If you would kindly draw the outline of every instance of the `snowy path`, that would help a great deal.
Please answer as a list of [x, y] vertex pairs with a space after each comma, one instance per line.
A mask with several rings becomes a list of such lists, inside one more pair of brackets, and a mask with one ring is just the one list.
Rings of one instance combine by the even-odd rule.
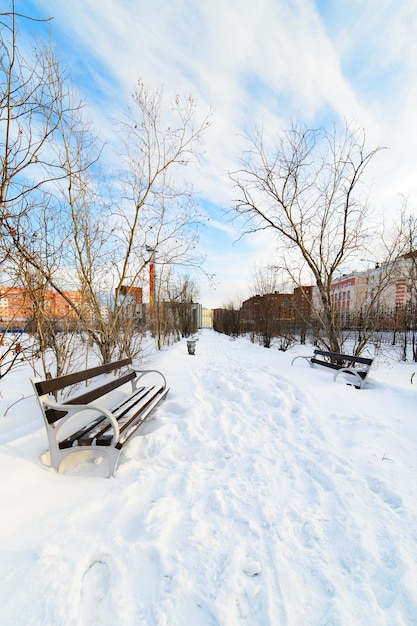
[[[2, 539], [1, 591], [0, 622], [7, 626], [50, 625], [233, 626], [413, 625], [417, 623], [417, 508], [415, 498], [416, 459], [410, 439], [416, 440], [415, 391], [382, 384], [361, 391], [334, 383], [328, 372], [290, 365], [292, 356], [206, 332], [199, 339], [195, 356], [188, 356], [184, 341], [159, 356], [157, 364], [167, 376], [171, 389], [168, 399], [125, 451], [115, 480], [94, 476], [97, 468], [80, 467], [80, 471], [60, 476], [34, 465], [33, 449], [16, 486], [1, 489], [2, 501], [7, 503], [11, 523]], [[25, 514], [19, 525], [15, 523], [19, 494], [29, 479], [34, 490], [42, 483], [42, 491]], [[28, 448], [27, 438], [20, 437], [6, 447], [17, 469]], [[35, 434], [41, 451], [44, 444], [41, 429]], [[7, 563], [7, 547], [13, 550]], [[399, 407], [394, 417], [391, 406]]]
[[[373, 606], [376, 623], [384, 623], [384, 613], [397, 599], [401, 578], [401, 557], [396, 548], [396, 541], [386, 529], [401, 524], [403, 513], [400, 496], [393, 494], [377, 476], [361, 476], [344, 449], [333, 450], [323, 428], [339, 428], [337, 414], [333, 424], [328, 424], [323, 402], [324, 420], [316, 401], [318, 394], [311, 398], [287, 376], [278, 373], [279, 355], [258, 349], [244, 354], [237, 342], [204, 343], [199, 349], [202, 354], [198, 370], [189, 370], [190, 387], [194, 388], [193, 401], [199, 406], [187, 424], [185, 462], [181, 477], [187, 476], [185, 484], [176, 486], [190, 496], [185, 518], [200, 540], [194, 544], [192, 531], [186, 535], [192, 547], [182, 546], [179, 552], [186, 554], [185, 577], [196, 571], [202, 592], [213, 589], [210, 606], [219, 606], [212, 623], [288, 624], [343, 624], [346, 606], [351, 607], [353, 621], [359, 624]], [[355, 400], [361, 399], [356, 390], [338, 385], [336, 392], [330, 377], [322, 377], [325, 392], [356, 394]], [[402, 600], [404, 616], [417, 614], [410, 585], [409, 592]], [[356, 435], [349, 432], [356, 423], [349, 418], [348, 440], [343, 442], [348, 451]], [[293, 378], [306, 373], [293, 370], [285, 372]], [[359, 505], [363, 507], [356, 520], [354, 507]], [[184, 580], [179, 582], [177, 594], [181, 595]], [[363, 529], [364, 519], [368, 521], [369, 529]], [[185, 526], [183, 514], [179, 525]], [[367, 544], [370, 534], [374, 544]], [[184, 365], [194, 365], [190, 359]]]

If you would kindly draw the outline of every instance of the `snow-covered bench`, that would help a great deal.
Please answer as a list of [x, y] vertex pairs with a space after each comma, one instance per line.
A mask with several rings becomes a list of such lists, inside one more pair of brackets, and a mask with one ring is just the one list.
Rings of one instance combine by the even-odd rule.
[[[125, 444], [154, 409], [166, 396], [169, 390], [166, 384], [166, 380], [162, 373], [156, 370], [140, 370], [133, 367], [131, 357], [119, 361], [99, 366], [53, 379], [42, 380], [33, 378], [32, 382], [44, 417], [49, 443], [50, 464], [59, 472], [63, 459], [76, 452], [88, 450], [108, 458], [109, 465], [109, 476], [115, 474], [121, 451]], [[82, 394], [62, 399], [64, 392], [69, 393], [73, 387], [88, 382], [89, 386]], [[145, 375], [148, 381], [146, 386], [141, 383]]]
[[354, 380], [351, 384], [359, 389], [363, 387], [367, 376], [373, 363], [373, 359], [365, 357], [348, 355], [315, 349], [312, 356], [305, 356], [301, 355], [297, 356], [293, 359], [292, 364], [299, 358], [307, 360], [311, 366], [318, 365], [324, 366], [332, 369], [337, 370], [334, 376], [334, 381], [340, 373], [348, 376], [353, 376]]

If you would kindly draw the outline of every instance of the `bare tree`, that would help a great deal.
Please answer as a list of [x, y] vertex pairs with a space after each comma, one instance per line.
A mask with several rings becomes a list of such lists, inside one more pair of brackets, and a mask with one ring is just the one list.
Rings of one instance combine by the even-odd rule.
[[[107, 180], [112, 188], [104, 190], [101, 184], [99, 163], [103, 149], [83, 115], [83, 104], [75, 95], [49, 48], [34, 46], [31, 57], [23, 57], [17, 43], [16, 16], [13, 1], [10, 12], [2, 14], [0, 74], [3, 90], [0, 106], [0, 148], [1, 168], [0, 191], [0, 255], [11, 263], [22, 259], [41, 283], [54, 289], [67, 301], [105, 362], [122, 353], [137, 354], [141, 347], [136, 321], [127, 324], [126, 315], [129, 308], [129, 292], [142, 284], [145, 269], [149, 263], [197, 265], [202, 261], [195, 254], [200, 214], [193, 200], [190, 186], [179, 182], [185, 165], [199, 158], [198, 146], [209, 116], [197, 122], [196, 105], [190, 96], [176, 96], [173, 106], [164, 110], [162, 91], [151, 92], [139, 81], [133, 100], [133, 105], [124, 122], [119, 125], [119, 138], [125, 149], [117, 153], [121, 169], [108, 175]], [[44, 243], [40, 246], [37, 227], [44, 217], [48, 206], [55, 208], [53, 234], [43, 228]], [[74, 302], [68, 295], [69, 284], [82, 292], [81, 302]]]
[[258, 304], [256, 317], [254, 321], [254, 330], [262, 341], [264, 348], [270, 348], [273, 340], [277, 335], [279, 331], [278, 326], [278, 310], [273, 296], [277, 289], [277, 270], [273, 267], [268, 267], [264, 268], [255, 268], [253, 289], [255, 294], [260, 296]]
[[32, 277], [36, 275], [43, 285], [49, 284], [59, 268], [59, 258], [66, 240], [63, 232], [57, 238], [54, 218], [56, 185], [67, 177], [57, 146], [60, 141], [62, 119], [70, 119], [74, 112], [66, 91], [67, 77], [55, 58], [52, 48], [34, 40], [29, 48], [20, 42], [18, 24], [19, 20], [39, 21], [15, 11], [15, 3], [11, 0], [9, 9], [0, 14], [0, 236], [0, 251], [3, 275], [2, 284], [23, 286], [25, 274], [32, 268]]
[[241, 302], [237, 301], [231, 301], [224, 305], [221, 309], [217, 310], [214, 319], [214, 330], [233, 337], [237, 337], [240, 336], [242, 330], [241, 317]]
[[[24, 353], [27, 347], [22, 341], [21, 332], [17, 330], [18, 323], [16, 310], [10, 316], [8, 313], [7, 318], [0, 317], [0, 379], [4, 377], [9, 372], [18, 364], [24, 362]], [[14, 284], [4, 286], [0, 284], [0, 305], [6, 304], [13, 290]]]
[[374, 268], [356, 276], [356, 296], [352, 304], [353, 329], [355, 330], [354, 349], [354, 354], [359, 355], [369, 343], [378, 343], [378, 335], [380, 331], [387, 330], [387, 325], [390, 314], [389, 294], [395, 288], [396, 282], [402, 273], [397, 261], [397, 258], [390, 253], [386, 259]]
[[[374, 239], [374, 250], [381, 260], [375, 264], [375, 267], [364, 272], [359, 276], [357, 294], [354, 310], [359, 311], [359, 319], [356, 323], [358, 333], [355, 342], [355, 351], [358, 355], [368, 343], [379, 343], [378, 334], [382, 331], [393, 330], [393, 346], [396, 341], [396, 335], [397, 331], [403, 331], [404, 347], [402, 358], [406, 359], [406, 352], [408, 333], [412, 331], [415, 316], [413, 312], [415, 298], [416, 260], [417, 224], [415, 218], [407, 213], [407, 202], [404, 198], [400, 213], [396, 216], [394, 226], [386, 234], [383, 227], [379, 237]], [[405, 298], [403, 303], [397, 296], [402, 292]]]
[[417, 220], [416, 216], [407, 213], [407, 202], [404, 198], [403, 210], [400, 230], [404, 244], [402, 257], [399, 260], [400, 270], [401, 276], [405, 290], [406, 300], [401, 308], [395, 312], [395, 318], [396, 326], [403, 330], [403, 360], [407, 360], [407, 355], [408, 333], [410, 336], [411, 348], [413, 361], [417, 362]]
[[[188, 95], [183, 99], [177, 96], [170, 112], [170, 124], [164, 123], [162, 92], [151, 92], [140, 81], [133, 99], [134, 104], [125, 121], [119, 125], [120, 135], [124, 149], [117, 160], [124, 166], [111, 178], [121, 190], [121, 195], [104, 193], [93, 178], [91, 165], [99, 153], [90, 130], [80, 119], [62, 123], [62, 141], [66, 151], [62, 156], [69, 183], [66, 193], [66, 223], [70, 225], [70, 248], [74, 268], [83, 294], [84, 314], [80, 316], [92, 340], [98, 348], [103, 361], [107, 362], [122, 352], [137, 355], [141, 342], [140, 330], [135, 323], [127, 324], [126, 315], [129, 291], [143, 284], [145, 272], [150, 262], [160, 269], [176, 264], [197, 265], [200, 261], [195, 254], [199, 222], [199, 212], [192, 198], [191, 188], [185, 183], [178, 185], [179, 169], [198, 157], [198, 147], [207, 119], [195, 126], [196, 109], [193, 101]], [[161, 306], [156, 306], [155, 311], [161, 313]]]
[[364, 133], [359, 134], [346, 125], [341, 134], [324, 129], [314, 130], [296, 124], [288, 131], [283, 131], [278, 138], [276, 146], [268, 147], [263, 131], [257, 132], [253, 138], [248, 138], [250, 149], [243, 157], [241, 169], [230, 175], [241, 195], [235, 202], [235, 211], [243, 220], [243, 232], [248, 233], [273, 230], [278, 236], [277, 243], [283, 251], [283, 264], [290, 273], [296, 284], [303, 284], [294, 277], [295, 262], [301, 262], [301, 274], [307, 269], [313, 276], [320, 295], [320, 305], [316, 312], [323, 332], [320, 337], [323, 344], [333, 351], [341, 352], [343, 341], [332, 300], [332, 283], [336, 274], [364, 245], [367, 233], [368, 205], [361, 182], [367, 166], [379, 149], [366, 151]]
[[[164, 273], [170, 274], [170, 267], [200, 267], [203, 260], [195, 254], [201, 220], [200, 211], [193, 198], [192, 189], [185, 179], [185, 166], [198, 162], [200, 155], [200, 146], [204, 130], [209, 123], [211, 111], [199, 121], [195, 102], [189, 94], [182, 96], [176, 95], [170, 106], [166, 106], [162, 90], [149, 90], [142, 81], [138, 81], [132, 104], [124, 121], [118, 125], [124, 144], [124, 151], [119, 155], [123, 166], [118, 175], [123, 191], [123, 197], [119, 209], [113, 213], [120, 243], [119, 280], [131, 282], [143, 277], [143, 270], [152, 262], [159, 273], [158, 285], [162, 288], [164, 281]], [[165, 308], [160, 301], [156, 305], [155, 312], [165, 317]]]
[[194, 280], [188, 275], [179, 276], [175, 279], [171, 278], [168, 284], [168, 300], [172, 314], [174, 323], [174, 327], [177, 333], [183, 337], [188, 337], [197, 331], [197, 323], [193, 305], [197, 302], [198, 296], [198, 289]]
[[59, 315], [53, 310], [54, 292], [50, 289], [48, 284], [43, 284], [43, 277], [37, 275], [29, 268], [29, 275], [24, 276], [23, 282], [25, 291], [30, 298], [32, 314], [28, 319], [27, 330], [34, 336], [35, 341], [32, 347], [32, 353], [27, 357], [36, 373], [38, 374], [37, 367], [38, 358], [42, 366], [43, 374], [47, 377], [57, 377], [62, 376], [80, 367], [81, 353], [79, 349], [81, 341], [78, 324], [71, 315]]
[[34, 42], [31, 52], [23, 55], [18, 44], [17, 15], [14, 10], [14, 1], [9, 12], [0, 14], [0, 92], [0, 235], [2, 239], [2, 252], [10, 257], [17, 248], [25, 246], [25, 239], [32, 234], [26, 230], [30, 225], [31, 215], [36, 212], [39, 200], [50, 189], [51, 183], [66, 177], [52, 147], [55, 141], [66, 100], [58, 90], [56, 85], [63, 85], [65, 78], [50, 48]]

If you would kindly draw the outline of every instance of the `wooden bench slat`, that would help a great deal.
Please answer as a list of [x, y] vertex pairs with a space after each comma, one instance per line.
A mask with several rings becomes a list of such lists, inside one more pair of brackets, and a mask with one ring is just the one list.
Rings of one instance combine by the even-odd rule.
[[73, 373], [60, 377], [52, 379], [48, 379], [41, 381], [36, 381], [34, 384], [38, 395], [42, 395], [54, 393], [76, 384], [98, 376], [99, 375], [106, 374], [131, 364], [133, 360], [130, 358], [126, 358], [116, 362], [94, 367], [80, 372]]
[[[107, 394], [121, 386], [135, 379], [135, 372], [130, 372], [119, 378], [115, 378], [107, 383], [64, 402], [63, 406], [67, 406], [82, 404], [88, 404], [101, 397]], [[51, 408], [46, 410], [47, 420], [52, 424], [66, 415], [65, 411], [58, 410]]]
[[[68, 448], [74, 445], [75, 442], [84, 446], [91, 445], [92, 442], [103, 434], [108, 431], [112, 431], [112, 426], [107, 416], [101, 415], [90, 423], [77, 431], [63, 440], [59, 444], [61, 448]], [[150, 392], [153, 388], [142, 387], [131, 396], [116, 407], [112, 412], [115, 416], [118, 422], [148, 393]], [[118, 414], [118, 411], [123, 407], [125, 407], [122, 413]], [[112, 434], [108, 441], [105, 445], [109, 445]], [[120, 426], [120, 433], [123, 429], [123, 426]]]
[[83, 427], [79, 429], [73, 434], [64, 439], [59, 442], [59, 447], [62, 449], [71, 448], [74, 444], [74, 442], [79, 442], [88, 433], [99, 424], [104, 420], [108, 418], [102, 414], [90, 423]]
[[315, 350], [314, 354], [322, 356], [327, 357], [334, 360], [341, 360], [352, 363], [361, 363], [367, 365], [372, 365], [373, 359], [367, 357], [348, 355], [325, 351]]
[[[163, 388], [161, 392], [155, 395], [153, 399], [147, 403], [145, 407], [140, 411], [140, 415], [139, 419], [138, 424], [141, 425], [152, 411], [154, 407], [158, 405], [166, 396], [168, 392], [168, 388]], [[119, 441], [115, 446], [122, 448], [125, 443], [129, 440], [132, 431], [130, 429], [130, 424], [124, 430], [121, 436]]]
[[118, 378], [115, 378], [108, 382], [85, 393], [75, 397], [63, 403], [65, 405], [88, 404], [101, 397], [120, 387], [134, 379], [136, 374], [132, 371]]
[[[79, 445], [87, 445], [96, 439], [98, 441], [105, 433], [109, 433], [109, 441], [113, 435], [113, 431], [112, 426], [108, 418], [106, 416], [91, 429], [82, 434], [84, 435], [78, 439]], [[135, 406], [139, 406], [135, 416], [139, 413], [142, 407], [142, 400], [151, 393], [154, 387], [150, 387], [148, 388], [143, 388], [139, 395], [135, 394], [134, 401], [129, 403], [129, 406], [125, 407], [121, 413], [117, 413], [117, 411], [112, 411], [118, 421], [120, 432], [123, 432], [125, 419], [123, 419]], [[155, 393], [152, 395], [156, 395], [156, 391]]]
[[314, 358], [311, 358], [311, 363], [321, 365], [337, 370], [341, 368], [341, 366], [335, 363], [329, 362], [331, 361], [327, 362]]
[[[123, 445], [125, 440], [125, 436], [132, 425], [137, 423], [137, 418], [144, 413], [144, 410], [156, 399], [158, 395], [162, 394], [164, 390], [161, 386], [160, 388], [156, 388], [152, 394], [148, 394], [146, 400], [135, 413], [126, 420], [120, 426], [120, 432], [119, 445]], [[100, 445], [108, 445], [110, 444], [112, 433], [107, 429], [107, 431], [97, 437], [97, 443]], [[143, 421], [144, 420], [139, 420], [138, 425]]]

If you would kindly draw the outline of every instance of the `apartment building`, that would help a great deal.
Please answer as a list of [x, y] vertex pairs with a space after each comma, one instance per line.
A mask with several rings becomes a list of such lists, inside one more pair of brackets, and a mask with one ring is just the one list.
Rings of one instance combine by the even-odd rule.
[[[8, 286], [4, 286], [0, 288], [0, 317], [3, 322], [12, 322], [17, 327], [21, 327], [25, 322], [33, 317], [34, 307], [34, 302], [29, 292], [24, 287]], [[45, 290], [44, 295], [44, 307], [51, 319], [62, 320], [73, 320], [77, 317], [67, 300], [60, 294], [53, 290]], [[63, 291], [64, 295], [72, 302], [76, 304], [81, 304], [81, 291]]]
[[242, 303], [241, 310], [242, 321], [247, 322], [253, 322], [260, 319], [264, 316], [268, 316], [278, 320], [289, 320], [294, 319], [298, 321], [305, 319], [309, 319], [311, 312], [313, 293], [314, 288], [311, 286], [302, 286], [294, 288], [293, 293], [282, 293], [276, 292], [268, 294], [253, 296]]
[[346, 322], [355, 318], [360, 312], [371, 304], [373, 300], [377, 299], [377, 307], [379, 311], [383, 311], [387, 314], [404, 309], [416, 293], [416, 253], [411, 253], [400, 257], [390, 264], [382, 264], [376, 263], [374, 267], [359, 272], [343, 275], [332, 283], [334, 308], [338, 311], [341, 320]]

